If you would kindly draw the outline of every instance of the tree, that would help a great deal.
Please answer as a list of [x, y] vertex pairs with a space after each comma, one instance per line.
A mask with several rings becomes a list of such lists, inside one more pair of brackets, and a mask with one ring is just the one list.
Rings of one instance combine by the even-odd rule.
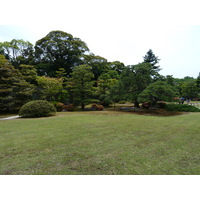
[[173, 87], [165, 82], [161, 81], [157, 81], [155, 82], [150, 84], [143, 92], [139, 94], [138, 98], [139, 102], [151, 102], [152, 105], [156, 105], [157, 101], [172, 101], [172, 98], [176, 96], [176, 93]]
[[31, 98], [33, 91], [33, 85], [30, 84], [24, 80], [22, 75], [19, 70], [15, 69], [9, 61], [5, 59], [4, 55], [0, 55], [0, 111], [4, 111], [4, 112], [13, 110], [18, 107], [22, 106], [25, 103]]
[[149, 50], [143, 58], [144, 59], [144, 63], [150, 63], [151, 65], [151, 75], [154, 79], [158, 79], [156, 78], [160, 75], [157, 73], [161, 70], [159, 65], [156, 65], [159, 63], [160, 59], [156, 56], [155, 55], [151, 49], [149, 49]]
[[91, 70], [94, 75], [94, 80], [97, 81], [99, 76], [103, 73], [109, 72], [107, 71], [111, 69], [112, 68], [110, 68], [106, 59], [100, 56], [97, 56], [93, 54], [89, 54], [91, 55], [85, 55], [83, 58], [83, 63], [89, 65], [91, 68]]
[[81, 107], [83, 111], [85, 107], [85, 105], [88, 100], [93, 94], [94, 92], [93, 88], [94, 82], [91, 80], [94, 78], [94, 74], [91, 71], [91, 67], [87, 65], [79, 65], [81, 66], [76, 66], [71, 74], [71, 80], [70, 78], [71, 85], [71, 89], [73, 93], [74, 99], [74, 103], [77, 104], [81, 104]]
[[34, 51], [33, 46], [29, 41], [25, 41], [22, 39], [18, 40], [14, 39], [10, 42], [6, 41], [7, 42], [0, 43], [0, 54], [3, 54], [6, 58], [6, 59], [10, 60], [10, 61], [15, 68], [18, 68], [20, 64], [33, 64], [34, 62]]
[[120, 90], [124, 92], [123, 93], [124, 99], [130, 100], [134, 102], [135, 106], [138, 107], [139, 105], [138, 99], [138, 95], [152, 82], [151, 73], [151, 67], [150, 63], [139, 63], [139, 64], [131, 66], [130, 66], [125, 70], [123, 72], [121, 76], [121, 81], [123, 89]]
[[[118, 81], [114, 78], [112, 78], [110, 77], [114, 74], [111, 72], [114, 70], [111, 70], [107, 73], [102, 73], [99, 77], [98, 81], [97, 82], [98, 89], [99, 99], [104, 106], [104, 101], [105, 101], [107, 97], [108, 99], [109, 89]], [[118, 73], [115, 71], [114, 71], [114, 72]]]
[[62, 88], [63, 80], [62, 78], [54, 78], [43, 76], [38, 76], [36, 80], [38, 85], [38, 89], [40, 94], [40, 98], [44, 100], [52, 101], [57, 100], [59, 95], [61, 94], [63, 87]]
[[63, 68], [66, 70], [67, 74], [71, 73], [73, 68], [78, 65], [82, 62], [82, 58], [85, 53], [89, 51], [89, 50], [85, 42], [82, 41], [78, 38], [74, 38], [72, 35], [62, 31], [53, 31], [49, 33], [45, 36], [45, 37], [37, 41], [35, 46], [35, 50], [36, 60], [38, 64], [38, 71], [40, 75], [45, 75], [53, 77], [57, 76], [55, 72], [59, 70], [59, 68]]
[[19, 66], [19, 69], [24, 79], [28, 82], [32, 84], [35, 84], [36, 83], [37, 71], [35, 67], [31, 65], [20, 64], [22, 65]]
[[182, 94], [184, 97], [193, 98], [198, 97], [198, 89], [197, 84], [195, 80], [189, 80], [191, 81], [184, 82], [182, 85]]

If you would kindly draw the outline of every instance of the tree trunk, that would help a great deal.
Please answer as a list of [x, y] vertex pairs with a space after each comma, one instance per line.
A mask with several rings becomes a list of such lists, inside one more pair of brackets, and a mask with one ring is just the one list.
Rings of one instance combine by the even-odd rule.
[[84, 110], [84, 102], [81, 103], [82, 110]]
[[136, 100], [134, 103], [134, 107], [138, 107], [139, 109], [139, 102]]

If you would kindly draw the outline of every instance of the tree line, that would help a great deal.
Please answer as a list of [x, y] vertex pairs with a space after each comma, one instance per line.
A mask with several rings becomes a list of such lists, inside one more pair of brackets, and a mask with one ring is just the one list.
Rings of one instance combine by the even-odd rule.
[[22, 105], [31, 100], [41, 99], [60, 102], [67, 104], [73, 104], [84, 109], [86, 104], [94, 102], [107, 106], [113, 102], [118, 102], [122, 100], [133, 102], [135, 106], [139, 106], [139, 103], [146, 101], [155, 102], [162, 100], [171, 101], [173, 98], [182, 96], [198, 100], [200, 97], [200, 73], [197, 78], [190, 77], [186, 77], [182, 79], [175, 78], [171, 75], [163, 76], [159, 73], [161, 69], [159, 65], [160, 59], [154, 54], [152, 50], [148, 50], [141, 63], [125, 66], [121, 61], [108, 62], [107, 59], [92, 53], [85, 42], [78, 38], [73, 37], [71, 34], [61, 31], [52, 31], [39, 40], [34, 45], [27, 41], [14, 39], [9, 42], [0, 42], [0, 111], [5, 112], [19, 109]]

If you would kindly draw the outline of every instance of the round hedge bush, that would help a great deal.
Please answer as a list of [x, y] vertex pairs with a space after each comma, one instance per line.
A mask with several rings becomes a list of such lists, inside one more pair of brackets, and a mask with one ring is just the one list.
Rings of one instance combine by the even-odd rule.
[[37, 100], [29, 102], [22, 106], [19, 112], [19, 116], [27, 118], [32, 117], [43, 117], [52, 116], [56, 114], [56, 109], [52, 104], [47, 101], [41, 100]]

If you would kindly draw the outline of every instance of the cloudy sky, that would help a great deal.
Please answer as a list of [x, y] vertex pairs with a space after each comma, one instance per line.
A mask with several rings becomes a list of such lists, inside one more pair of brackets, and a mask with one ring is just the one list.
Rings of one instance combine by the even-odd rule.
[[181, 0], [166, 1], [150, 0], [152, 1], [142, 0], [138, 1], [130, 0], [125, 0], [121, 1], [115, 0], [76, 0], [70, 1], [66, 0], [48, 1], [21, 1], [13, 1], [7, 0], [3, 5], [10, 9], [5, 9], [0, 13], [2, 21], [0, 27], [0, 42], [7, 41], [14, 39], [21, 39], [28, 40], [33, 44], [53, 30], [61, 30], [69, 33], [86, 42], [92, 53], [104, 57], [109, 61], [113, 61], [117, 60], [122, 62], [126, 65], [136, 64], [142, 61], [145, 54], [150, 48], [161, 59], [160, 64], [162, 70], [159, 72], [163, 75], [173, 75], [174, 77], [181, 78], [188, 76], [197, 77], [200, 71], [200, 26], [198, 12], [198, 2], [193, 0], [187, 1]]

